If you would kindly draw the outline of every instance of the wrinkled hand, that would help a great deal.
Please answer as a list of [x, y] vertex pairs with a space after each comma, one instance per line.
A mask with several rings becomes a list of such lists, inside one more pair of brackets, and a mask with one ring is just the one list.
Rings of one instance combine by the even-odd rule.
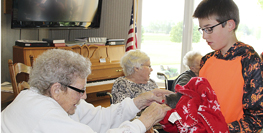
[[151, 102], [153, 103], [143, 111], [141, 115], [138, 119], [144, 124], [147, 130], [149, 130], [153, 125], [162, 120], [165, 116], [167, 112], [167, 111], [171, 110], [171, 108], [165, 104], [160, 104], [155, 102]]
[[151, 105], [152, 102], [163, 103], [164, 103], [165, 99], [166, 99], [165, 96], [171, 94], [175, 93], [167, 90], [158, 89], [154, 89], [154, 90], [146, 92], [141, 94], [135, 98], [133, 100], [137, 108], [141, 110], [150, 105]]

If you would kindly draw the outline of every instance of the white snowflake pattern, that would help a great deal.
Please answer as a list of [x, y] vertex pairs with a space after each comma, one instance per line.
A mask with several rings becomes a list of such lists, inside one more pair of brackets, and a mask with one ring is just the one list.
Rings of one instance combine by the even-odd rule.
[[211, 90], [210, 92], [211, 89], [208, 87], [205, 88], [209, 91], [210, 95], [211, 94]]
[[195, 130], [196, 132], [198, 128], [194, 126], [194, 127], [191, 128], [189, 133], [194, 133]]
[[184, 105], [183, 107], [184, 111], [183, 112], [184, 114], [188, 114], [189, 113], [186, 106]]
[[208, 100], [207, 99], [208, 103], [211, 103], [207, 105], [209, 109], [210, 107], [211, 109], [211, 106], [213, 102], [213, 100]]
[[206, 111], [202, 108], [206, 107], [204, 105], [200, 105], [198, 109], [198, 111]]
[[202, 93], [201, 97], [206, 97], [206, 94]]
[[212, 107], [214, 110], [215, 111], [219, 110], [220, 112], [220, 106], [218, 102], [216, 101], [214, 101], [215, 105]]
[[200, 82], [204, 80], [200, 77], [198, 78], [197, 79], [195, 85], [196, 85]]
[[184, 133], [188, 132], [188, 128], [184, 126], [180, 127], [179, 128], [180, 133]]
[[213, 100], [208, 100], [208, 101], [210, 104], [213, 103]]
[[212, 90], [213, 94], [216, 95], [215, 91]]

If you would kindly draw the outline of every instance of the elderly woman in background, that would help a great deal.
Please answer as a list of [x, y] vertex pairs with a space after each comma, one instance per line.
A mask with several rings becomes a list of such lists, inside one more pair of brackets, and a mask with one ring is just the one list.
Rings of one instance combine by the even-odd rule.
[[[126, 97], [133, 98], [134, 98], [140, 94], [152, 90], [159, 87], [157, 85], [151, 78], [150, 80], [150, 74], [153, 70], [151, 67], [150, 57], [144, 52], [140, 51], [142, 50], [136, 49], [138, 50], [131, 50], [126, 53], [122, 58], [121, 60], [121, 64], [125, 76], [117, 78], [113, 85], [112, 90], [112, 94], [113, 98], [112, 102], [114, 103], [118, 103], [125, 99]], [[146, 132], [148, 133], [153, 133], [154, 131], [153, 127], [151, 129]], [[140, 116], [141, 112], [137, 114]]]
[[200, 62], [202, 57], [203, 57], [200, 52], [194, 51], [191, 51], [187, 52], [185, 56], [183, 58], [183, 63], [185, 67], [189, 68], [190, 69], [186, 71], [181, 74], [174, 80], [172, 89], [174, 89], [171, 91], [174, 91], [175, 85], [178, 84], [182, 86], [186, 85], [190, 80], [193, 77], [199, 76], [200, 66]]
[[[65, 133], [70, 133], [74, 132], [79, 133], [89, 133], [98, 132], [102, 133], [111, 132], [117, 133], [121, 132], [142, 133], [151, 128], [154, 124], [163, 119], [167, 111], [171, 109], [171, 108], [161, 103], [166, 95], [170, 93], [170, 92], [158, 89], [153, 90], [149, 92], [144, 93], [133, 99], [127, 98], [120, 103], [111, 106], [107, 108], [95, 107], [84, 100], [86, 96], [85, 88], [87, 76], [91, 73], [91, 64], [89, 60], [78, 54], [71, 51], [56, 49], [48, 50], [38, 57], [34, 63], [34, 66], [29, 77], [30, 89], [22, 91], [20, 93], [15, 99], [1, 114], [1, 129], [2, 133], [19, 133], [17, 132], [26, 133], [33, 132], [56, 133], [60, 132]], [[139, 111], [149, 106], [137, 120], [129, 121], [130, 119], [134, 118]]]
[[113, 103], [118, 103], [120, 102], [127, 97], [134, 98], [140, 94], [144, 92], [150, 91], [156, 88], [158, 88], [157, 84], [152, 80], [150, 78], [150, 74], [153, 70], [151, 67], [150, 57], [144, 52], [140, 51], [142, 50], [136, 49], [138, 50], [131, 50], [129, 51], [122, 57], [121, 62], [121, 66], [123, 70], [125, 76], [117, 78], [113, 85], [112, 89]]

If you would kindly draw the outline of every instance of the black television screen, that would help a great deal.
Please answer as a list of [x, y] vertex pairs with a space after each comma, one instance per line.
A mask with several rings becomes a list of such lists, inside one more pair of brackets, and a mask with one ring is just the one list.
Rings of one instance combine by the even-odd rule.
[[13, 0], [13, 4], [12, 21], [11, 28], [61, 28], [65, 29], [78, 28], [88, 29], [89, 28], [99, 28], [100, 24], [101, 10], [102, 4], [102, 0]]

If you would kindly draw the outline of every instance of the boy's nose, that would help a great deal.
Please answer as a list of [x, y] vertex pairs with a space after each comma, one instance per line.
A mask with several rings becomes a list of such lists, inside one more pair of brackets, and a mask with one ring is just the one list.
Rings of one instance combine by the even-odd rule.
[[203, 32], [203, 37], [202, 35], [203, 39], [207, 39], [208, 35], [206, 32]]

